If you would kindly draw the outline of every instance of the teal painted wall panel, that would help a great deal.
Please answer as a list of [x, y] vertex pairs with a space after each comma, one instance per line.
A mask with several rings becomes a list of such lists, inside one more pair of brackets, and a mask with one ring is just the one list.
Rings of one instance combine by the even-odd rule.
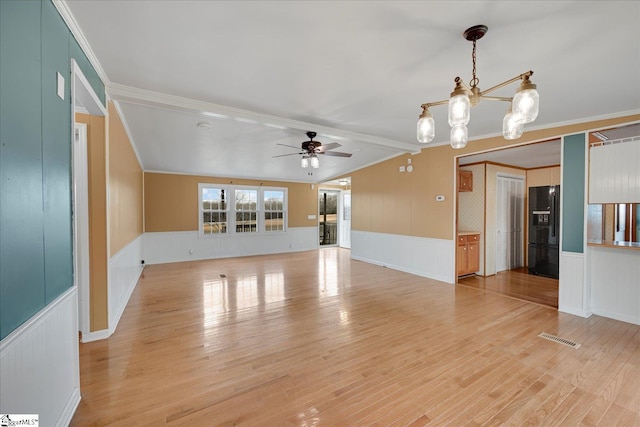
[[[71, 128], [72, 124], [70, 58], [75, 56], [85, 75], [93, 79], [93, 85], [104, 94], [104, 85], [73, 37], [50, 0], [0, 0], [0, 339], [5, 337], [73, 285], [73, 265]], [[65, 77], [65, 100], [57, 98], [57, 71]]]
[[98, 96], [104, 106], [106, 107], [107, 103], [106, 102], [106, 98], [105, 87], [103, 83], [101, 82], [100, 81], [99, 93], [98, 91]]
[[586, 134], [577, 134], [564, 137], [563, 149], [562, 184], [562, 250], [567, 252], [584, 253], [584, 236], [585, 182], [585, 157], [586, 153], [585, 142]]
[[97, 73], [91, 64], [89, 60], [75, 38], [71, 35], [70, 48], [70, 55], [79, 65], [82, 72], [96, 94], [105, 106], [104, 93], [105, 93], [104, 86]]
[[[69, 54], [69, 45], [70, 33], [63, 20], [51, 2], [47, 1], [42, 4], [42, 116], [44, 227], [45, 295], [47, 305], [73, 285], [72, 209], [71, 204], [72, 197], [71, 188], [72, 179], [71, 158], [71, 101], [70, 84], [71, 78]], [[64, 100], [58, 97], [56, 78], [58, 71], [65, 78], [65, 93]]]
[[41, 87], [41, 1], [14, 1], [0, 0], [0, 7], [0, 230], [0, 339], [6, 336], [45, 305], [43, 230], [42, 152]]

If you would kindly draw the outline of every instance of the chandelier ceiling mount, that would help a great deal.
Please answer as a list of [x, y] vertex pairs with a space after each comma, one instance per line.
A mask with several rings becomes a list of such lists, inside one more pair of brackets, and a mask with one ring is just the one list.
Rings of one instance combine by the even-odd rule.
[[[511, 103], [503, 120], [503, 137], [509, 140], [519, 138], [523, 132], [523, 124], [534, 121], [538, 114], [539, 104], [539, 96], [535, 85], [529, 80], [534, 71], [528, 71], [513, 78], [483, 91], [478, 87], [479, 81], [476, 74], [476, 42], [487, 33], [488, 27], [484, 25], [477, 25], [467, 29], [463, 34], [465, 39], [473, 42], [472, 61], [472, 79], [467, 86], [459, 76], [454, 79], [455, 86], [448, 100], [426, 103], [421, 105], [422, 110], [417, 125], [417, 137], [419, 142], [424, 143], [431, 142], [435, 136], [435, 124], [429, 108], [433, 106], [449, 104], [450, 143], [453, 148], [463, 148], [468, 142], [468, 131], [466, 126], [470, 118], [470, 108], [478, 105], [482, 99], [497, 101], [503, 101]], [[512, 98], [506, 97], [488, 96], [487, 94], [512, 83], [521, 80], [521, 84]]]

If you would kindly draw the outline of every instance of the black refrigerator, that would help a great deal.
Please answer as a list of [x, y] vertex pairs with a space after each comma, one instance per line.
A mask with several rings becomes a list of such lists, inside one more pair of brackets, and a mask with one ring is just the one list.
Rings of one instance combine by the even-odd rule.
[[559, 278], [559, 247], [560, 203], [560, 185], [552, 186], [529, 187], [528, 248], [528, 272], [532, 274], [554, 278]]

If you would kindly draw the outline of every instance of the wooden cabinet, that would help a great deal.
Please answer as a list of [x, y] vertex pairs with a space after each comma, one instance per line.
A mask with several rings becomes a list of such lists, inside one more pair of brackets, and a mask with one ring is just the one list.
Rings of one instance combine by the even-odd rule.
[[477, 272], [480, 268], [479, 248], [480, 238], [480, 234], [466, 234], [464, 235], [459, 235], [457, 241], [457, 275], [460, 276], [471, 274]]
[[458, 192], [471, 192], [473, 189], [473, 175], [472, 171], [462, 170], [458, 170]]

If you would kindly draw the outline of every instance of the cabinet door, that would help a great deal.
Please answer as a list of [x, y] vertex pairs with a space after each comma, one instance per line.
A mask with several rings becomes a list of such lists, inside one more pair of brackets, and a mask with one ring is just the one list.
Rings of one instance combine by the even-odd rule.
[[458, 190], [461, 192], [468, 192], [472, 191], [473, 187], [473, 173], [470, 171], [460, 170], [458, 174]]
[[476, 240], [476, 242], [469, 242], [467, 245], [467, 264], [468, 272], [470, 273], [478, 271], [480, 269], [479, 262], [479, 244]]
[[457, 246], [457, 272], [458, 276], [462, 275], [467, 274], [468, 270], [467, 266], [468, 262], [468, 253], [466, 244], [462, 244]]

